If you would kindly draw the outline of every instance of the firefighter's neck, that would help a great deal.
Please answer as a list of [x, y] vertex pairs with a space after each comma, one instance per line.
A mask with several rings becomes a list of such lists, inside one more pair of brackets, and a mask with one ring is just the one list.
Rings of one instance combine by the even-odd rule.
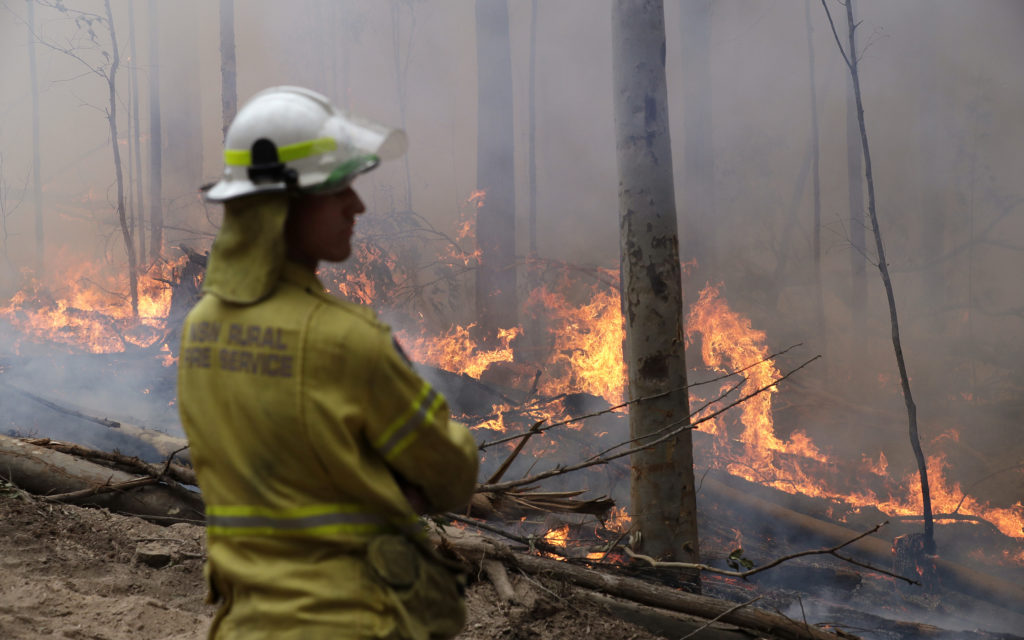
[[307, 255], [302, 252], [294, 250], [295, 249], [289, 246], [286, 256], [289, 261], [307, 268], [312, 272], [316, 272], [320, 261]]

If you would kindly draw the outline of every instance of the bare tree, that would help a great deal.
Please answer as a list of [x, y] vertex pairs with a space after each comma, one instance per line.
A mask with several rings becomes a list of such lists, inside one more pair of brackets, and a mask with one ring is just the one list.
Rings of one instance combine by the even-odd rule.
[[[32, 171], [35, 220], [35, 269], [36, 277], [42, 278], [45, 272], [45, 258], [41, 169], [39, 97], [35, 50], [35, 27], [34, 8], [35, 0], [26, 0], [27, 10], [29, 70], [31, 87], [32, 109], [32, 147], [33, 167]], [[4, 236], [6, 241], [6, 228]]]
[[805, 0], [805, 21], [807, 34], [812, 135], [811, 147], [812, 153], [813, 243], [813, 262], [816, 302], [816, 321], [818, 338], [824, 361], [828, 362], [826, 351], [828, 342], [827, 338], [822, 277], [821, 250], [821, 195], [820, 172], [820, 142], [816, 92], [815, 61], [813, 43], [813, 26], [811, 18], [811, 0]]
[[162, 135], [160, 93], [159, 18], [159, 3], [155, 0], [149, 0], [148, 8], [150, 81], [149, 82], [150, 130], [149, 156], [150, 192], [150, 257], [155, 258], [161, 253], [163, 244], [162, 172]]
[[[68, 8], [60, 0], [42, 1], [40, 3], [72, 18], [83, 37], [81, 46], [72, 46], [63, 47], [43, 39], [38, 42], [80, 62], [92, 73], [103, 79], [108, 88], [108, 103], [105, 109], [110, 135], [116, 186], [116, 211], [127, 255], [130, 300], [133, 316], [138, 316], [138, 288], [135, 246], [126, 213], [124, 181], [118, 138], [117, 103], [117, 88], [116, 81], [121, 61], [114, 22], [109, 0], [104, 0], [105, 16]], [[108, 41], [101, 43], [97, 27], [106, 29]]]
[[855, 31], [859, 24], [854, 19], [852, 0], [846, 0], [845, 5], [848, 30], [848, 48], [844, 49], [837, 32], [826, 0], [821, 0], [838, 46], [850, 73], [855, 101], [857, 118], [864, 163], [864, 173], [868, 196], [868, 213], [875, 241], [879, 269], [885, 290], [890, 314], [892, 340], [908, 417], [909, 434], [918, 467], [922, 493], [924, 522], [925, 553], [935, 554], [934, 527], [926, 460], [922, 450], [918, 433], [917, 412], [911, 390], [901, 342], [894, 292], [890, 277], [876, 210], [876, 202], [871, 161], [858, 69], [858, 56], [855, 44]]
[[2, 252], [4, 262], [10, 267], [10, 263], [8, 247], [8, 243], [10, 236], [8, 228], [8, 220], [17, 210], [22, 204], [28, 180], [28, 176], [26, 175], [25, 183], [20, 190], [21, 197], [15, 202], [10, 202], [10, 188], [7, 182], [4, 164], [4, 159], [2, 154], [0, 154], [0, 252]]
[[476, 0], [478, 91], [477, 184], [487, 194], [477, 213], [477, 244], [480, 251], [480, 263], [476, 279], [476, 305], [479, 329], [485, 340], [493, 339], [498, 329], [517, 325], [515, 242], [515, 199], [511, 56], [507, 0]]
[[[412, 58], [413, 45], [416, 23], [415, 7], [412, 0], [392, 0], [391, 8], [393, 60], [396, 86], [396, 93], [400, 116], [400, 124], [403, 129], [407, 127], [407, 109], [408, 105], [407, 90], [408, 69]], [[405, 211], [413, 211], [411, 177], [411, 168], [408, 154], [404, 154], [402, 158], [405, 172]], [[403, 48], [402, 35], [402, 9], [404, 5], [408, 10], [410, 24], [407, 38]]]
[[527, 162], [528, 170], [529, 204], [528, 222], [529, 228], [529, 254], [532, 260], [537, 257], [537, 249], [536, 160], [535, 136], [536, 130], [536, 43], [538, 0], [531, 0], [530, 26], [528, 84], [528, 156]]
[[[690, 412], [686, 386], [681, 278], [666, 89], [664, 12], [662, 0], [616, 0], [613, 4], [612, 26], [613, 76], [617, 159], [619, 178], [620, 244], [623, 310], [626, 323], [625, 355], [628, 368], [630, 398], [658, 396], [632, 406], [630, 413], [630, 436], [644, 443], [669, 426], [688, 425]], [[675, 560], [697, 563], [699, 559], [691, 434], [686, 428], [660, 445], [632, 455], [631, 513], [638, 540], [634, 549], [660, 560]], [[699, 573], [693, 572], [690, 578], [699, 582]]]
[[139, 114], [138, 62], [135, 33], [134, 3], [128, 2], [130, 53], [131, 58], [130, 73], [132, 116], [130, 123], [130, 127], [132, 134], [132, 159], [134, 163], [135, 190], [134, 209], [134, 218], [138, 223], [138, 254], [140, 263], [144, 263], [146, 259], [145, 207], [143, 196], [140, 119]]
[[[849, 236], [852, 249], [850, 256], [851, 274], [851, 293], [849, 301], [852, 314], [852, 326], [856, 336], [866, 325], [867, 293], [866, 266], [866, 232], [864, 201], [864, 182], [856, 99], [852, 80], [847, 77], [846, 126], [847, 170], [848, 188], [848, 216]], [[855, 38], [854, 28], [847, 33], [852, 44]], [[851, 52], [855, 50], [851, 44]]]

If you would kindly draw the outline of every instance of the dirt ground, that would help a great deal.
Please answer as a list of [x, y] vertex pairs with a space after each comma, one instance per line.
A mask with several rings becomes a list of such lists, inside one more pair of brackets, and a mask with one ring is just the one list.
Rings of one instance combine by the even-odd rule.
[[[165, 527], [102, 510], [45, 503], [8, 486], [0, 486], [0, 638], [7, 640], [58, 638], [89, 640], [195, 640], [203, 638], [214, 607], [203, 603], [202, 557], [204, 528], [183, 523]], [[468, 623], [459, 638], [466, 640], [551, 640], [580, 636], [591, 639], [654, 640], [659, 637], [621, 620], [578, 598], [565, 586], [550, 583], [529, 585], [531, 605], [523, 606], [502, 605], [489, 582], [477, 581], [468, 592]]]

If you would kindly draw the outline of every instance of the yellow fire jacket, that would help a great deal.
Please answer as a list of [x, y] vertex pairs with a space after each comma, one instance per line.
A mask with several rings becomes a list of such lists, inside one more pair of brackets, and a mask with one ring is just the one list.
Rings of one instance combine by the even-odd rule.
[[416, 515], [402, 491], [403, 482], [418, 488], [434, 513], [459, 508], [467, 502], [475, 486], [478, 463], [475, 442], [465, 427], [449, 420], [447, 402], [412, 370], [394, 345], [389, 329], [366, 307], [339, 301], [326, 294], [314, 273], [298, 265], [287, 262], [279, 285], [269, 298], [252, 305], [231, 304], [206, 294], [186, 318], [179, 357], [178, 404], [207, 511], [208, 577], [212, 595], [222, 603], [209, 633], [215, 639], [436, 638], [455, 636], [465, 619], [458, 579], [414, 542], [420, 533]]

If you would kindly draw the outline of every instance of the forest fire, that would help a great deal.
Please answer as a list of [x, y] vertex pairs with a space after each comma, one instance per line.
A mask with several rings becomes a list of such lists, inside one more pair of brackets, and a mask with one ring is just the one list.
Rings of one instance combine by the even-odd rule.
[[184, 257], [173, 263], [160, 261], [139, 278], [138, 316], [133, 316], [130, 302], [122, 291], [127, 289], [124, 273], [112, 275], [108, 266], [83, 261], [61, 271], [52, 279], [63, 284], [51, 290], [34, 279], [13, 295], [7, 305], [0, 308], [0, 317], [8, 323], [18, 336], [11, 346], [16, 351], [24, 340], [64, 345], [74, 352], [117, 353], [133, 347], [144, 348], [153, 346], [165, 336], [172, 291], [169, 283]]
[[[700, 423], [699, 430], [711, 436], [698, 442], [698, 458], [703, 464], [741, 478], [789, 493], [837, 501], [853, 509], [873, 506], [889, 516], [919, 516], [922, 506], [916, 471], [899, 475], [891, 470], [884, 452], [863, 455], [860, 465], [843, 466], [799, 429], [782, 438], [775, 431], [772, 403], [780, 373], [769, 353], [767, 336], [726, 303], [720, 286], [707, 286], [692, 305], [687, 320], [687, 342], [699, 350], [704, 368], [724, 373], [742, 370], [745, 381], [738, 387], [733, 376], [706, 399], [693, 394], [693, 408], [712, 398], [766, 388], [741, 404], [737, 410]], [[626, 373], [621, 350], [624, 330], [617, 290], [600, 284], [583, 287], [563, 276], [559, 284], [539, 284], [523, 302], [524, 324], [499, 331], [497, 343], [485, 347], [475, 338], [473, 324], [457, 325], [438, 335], [424, 329], [395, 332], [413, 361], [480, 380], [502, 367], [516, 368], [518, 389], [529, 397], [553, 397], [566, 394], [589, 394], [615, 406], [625, 400]], [[86, 266], [61, 274], [65, 285], [55, 294], [34, 283], [14, 295], [0, 314], [24, 341], [45, 341], [92, 353], [117, 353], [134, 347], [159, 349], [166, 338], [171, 288], [179, 262], [155, 266], [140, 281], [139, 317], [134, 319], [125, 297], [110, 293], [125, 288], [116, 278], [100, 279], [99, 271]], [[1024, 506], [994, 507], [966, 494], [959, 483], [949, 480], [947, 459], [939, 452], [929, 457], [932, 499], [936, 514], [957, 514], [960, 519], [988, 522], [1008, 537], [1024, 540]], [[338, 292], [368, 303], [382, 291], [377, 267], [386, 261], [388, 272], [397, 270], [393, 257], [380, 247], [360, 245], [364, 269], [349, 282], [335, 281]], [[526, 410], [530, 419], [552, 422], [577, 417], [564, 403], [553, 403]], [[510, 404], [495, 404], [490, 417], [471, 424], [476, 430], [511, 431], [504, 422]], [[531, 449], [534, 456], [543, 456], [557, 446], [557, 437], [550, 435]], [[617, 529], [629, 528], [626, 510], [612, 514]], [[565, 545], [566, 537], [554, 529], [544, 536], [549, 543]], [[1024, 564], [1024, 553], [1007, 552], [1003, 561]], [[472, 251], [449, 255], [446, 260], [464, 260]], [[955, 440], [956, 432], [946, 432], [938, 441]], [[543, 347], [524, 348], [526, 340]], [[712, 401], [705, 412], [722, 405]], [[169, 359], [166, 346], [158, 357]]]

